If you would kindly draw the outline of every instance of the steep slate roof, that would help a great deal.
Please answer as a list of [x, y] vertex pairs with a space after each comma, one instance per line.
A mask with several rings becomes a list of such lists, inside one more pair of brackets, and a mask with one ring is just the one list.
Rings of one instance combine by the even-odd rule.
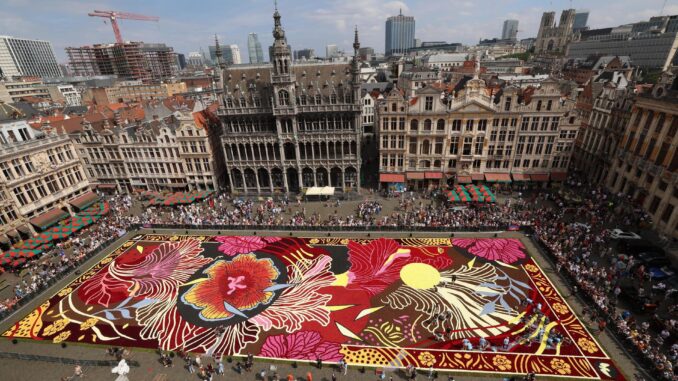
[[[293, 73], [296, 77], [296, 83], [297, 95], [314, 95], [319, 92], [326, 97], [336, 91], [339, 95], [343, 91], [351, 92], [351, 66], [347, 63], [294, 63], [291, 68]], [[237, 100], [243, 95], [247, 98], [257, 96], [261, 99], [262, 105], [268, 105], [272, 94], [271, 78], [272, 64], [238, 65], [228, 67], [224, 71], [224, 94], [230, 94]]]

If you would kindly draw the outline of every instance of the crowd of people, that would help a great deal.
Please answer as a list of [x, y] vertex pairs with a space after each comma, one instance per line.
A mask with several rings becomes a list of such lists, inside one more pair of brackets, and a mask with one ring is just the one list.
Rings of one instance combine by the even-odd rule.
[[100, 248], [102, 244], [114, 237], [124, 235], [129, 225], [135, 218], [128, 216], [127, 213], [132, 204], [132, 199], [129, 195], [109, 197], [107, 201], [114, 212], [102, 217], [100, 221], [80, 231], [80, 233], [56, 244], [41, 255], [39, 259], [28, 262], [16, 270], [21, 275], [21, 279], [14, 287], [13, 297], [9, 297], [0, 302], [0, 318], [14, 310], [21, 301], [28, 299], [48, 286], [60, 277], [76, 269], [91, 253]]
[[343, 216], [337, 210], [340, 204], [326, 204], [323, 212], [307, 213], [306, 204], [299, 201], [265, 199], [259, 202], [249, 199], [232, 198], [228, 193], [216, 194], [204, 202], [173, 207], [139, 208], [141, 202], [129, 196], [108, 197], [112, 212], [96, 224], [46, 253], [40, 260], [26, 265], [23, 278], [15, 288], [15, 297], [0, 304], [0, 313], [10, 311], [19, 299], [30, 297], [59, 275], [70, 271], [107, 239], [121, 235], [133, 224], [169, 224], [186, 225], [293, 226], [297, 227], [342, 226], [448, 227], [452, 230], [486, 227], [526, 226], [530, 228], [545, 252], [552, 257], [559, 272], [571, 281], [572, 290], [590, 302], [587, 314], [602, 332], [609, 325], [615, 334], [632, 344], [636, 355], [662, 378], [668, 380], [678, 379], [674, 370], [678, 364], [678, 324], [673, 317], [676, 291], [664, 290], [663, 298], [655, 298], [657, 313], [668, 313], [649, 320], [619, 308], [620, 287], [625, 282], [636, 282], [643, 289], [653, 291], [646, 274], [636, 272], [633, 258], [620, 259], [619, 254], [610, 248], [609, 227], [632, 227], [650, 223], [648, 216], [639, 209], [632, 207], [626, 196], [610, 194], [601, 189], [591, 188], [579, 182], [570, 181], [566, 188], [588, 195], [576, 208], [568, 207], [568, 199], [558, 192], [535, 192], [526, 197], [508, 198], [503, 202], [475, 207], [443, 207], [443, 200], [430, 200], [415, 193], [401, 194], [397, 208], [390, 213], [384, 213], [382, 203], [373, 197], [358, 204], [354, 212]]

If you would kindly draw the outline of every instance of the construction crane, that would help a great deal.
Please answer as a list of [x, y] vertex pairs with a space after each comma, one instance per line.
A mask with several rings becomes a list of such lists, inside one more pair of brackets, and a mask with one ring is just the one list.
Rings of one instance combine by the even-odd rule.
[[159, 21], [159, 17], [153, 16], [149, 16], [138, 14], [129, 13], [114, 11], [104, 11], [96, 10], [93, 12], [88, 14], [88, 16], [93, 17], [102, 17], [107, 18], [110, 20], [115, 36], [117, 43], [123, 43], [120, 30], [116, 19], [124, 19], [146, 21]]

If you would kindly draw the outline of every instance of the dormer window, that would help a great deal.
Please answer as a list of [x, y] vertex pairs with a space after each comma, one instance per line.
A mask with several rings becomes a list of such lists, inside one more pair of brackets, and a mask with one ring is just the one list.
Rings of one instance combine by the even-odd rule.
[[318, 105], [322, 104], [322, 96], [319, 94], [318, 93], [315, 97], [315, 103]]
[[330, 103], [332, 104], [336, 104], [337, 102], [337, 95], [334, 93], [330, 95]]
[[306, 95], [301, 95], [300, 98], [300, 103], [301, 105], [305, 105], [307, 104], [307, 100]]
[[246, 107], [246, 101], [245, 97], [241, 97], [240, 100], [240, 107]]
[[228, 97], [226, 100], [226, 104], [228, 108], [232, 108], [233, 106], [233, 102], [231, 97]]

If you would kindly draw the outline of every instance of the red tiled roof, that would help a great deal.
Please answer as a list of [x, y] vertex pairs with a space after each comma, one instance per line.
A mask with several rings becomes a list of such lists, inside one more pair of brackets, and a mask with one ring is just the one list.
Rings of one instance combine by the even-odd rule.
[[110, 103], [112, 104], [108, 104], [106, 107], [112, 111], [116, 111], [123, 108], [127, 107], [127, 104], [123, 103]]

